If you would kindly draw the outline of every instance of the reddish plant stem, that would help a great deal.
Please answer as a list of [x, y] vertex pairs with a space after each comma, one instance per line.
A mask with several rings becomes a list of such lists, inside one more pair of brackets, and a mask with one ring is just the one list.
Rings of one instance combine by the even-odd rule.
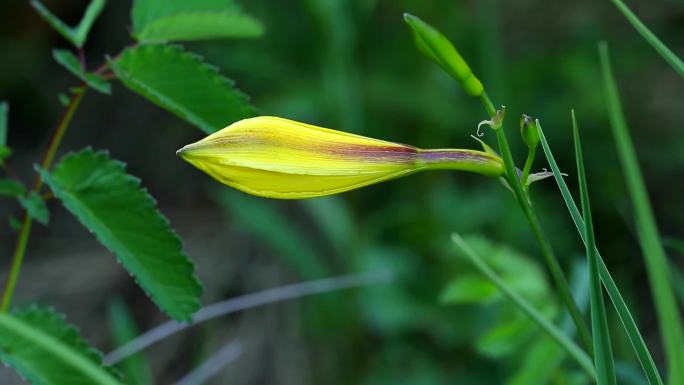
[[[32, 222], [32, 218], [26, 213], [25, 213], [15, 248], [9, 273], [2, 296], [0, 304], [0, 312], [6, 312], [10, 306], [25, 254], [28, 241], [30, 234]], [[41, 162], [41, 167], [46, 170], [50, 168], [63, 137], [87, 89], [85, 85], [81, 85], [73, 95], [65, 111], [56, 128], [47, 150]], [[37, 175], [32, 191], [39, 192], [43, 185], [42, 179]]]

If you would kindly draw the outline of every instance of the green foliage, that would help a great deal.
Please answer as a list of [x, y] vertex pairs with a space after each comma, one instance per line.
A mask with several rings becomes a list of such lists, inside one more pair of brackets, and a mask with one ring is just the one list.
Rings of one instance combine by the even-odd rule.
[[[514, 373], [507, 378], [506, 385], [544, 385], [550, 383], [554, 377], [568, 378], [568, 372], [562, 372], [562, 365], [567, 355], [565, 351], [552, 340], [548, 339], [536, 339], [532, 346], [528, 347], [521, 358], [520, 364], [516, 365]], [[588, 299], [588, 282], [586, 278], [588, 274], [586, 263], [576, 263], [571, 274], [571, 285], [573, 294], [581, 309], [585, 309]], [[570, 336], [575, 332], [571, 316], [565, 312], [559, 327]], [[588, 379], [584, 378], [579, 384], [586, 384]], [[580, 375], [584, 373], [576, 373]]]
[[586, 248], [589, 270], [590, 292], [590, 303], [594, 359], [598, 385], [615, 385], [616, 381], [614, 364], [607, 321], [600, 278], [598, 270], [598, 258], [589, 196], [580, 139], [574, 109], [572, 112], [573, 134], [581, 199], [582, 210], [585, 221], [585, 230]]
[[476, 97], [482, 95], [484, 91], [483, 85], [473, 73], [469, 66], [447, 38], [433, 27], [417, 17], [409, 14], [404, 14], [404, 19], [411, 29], [417, 46], [420, 51], [439, 65], [450, 75], [459, 82], [468, 94]]
[[119, 79], [128, 87], [158, 105], [170, 111], [198, 127], [206, 133], [212, 133], [235, 121], [255, 115], [255, 110], [248, 102], [247, 97], [235, 88], [233, 82], [219, 73], [215, 68], [205, 64], [199, 56], [185, 51], [179, 46], [149, 44], [126, 49], [121, 56], [112, 62], [112, 66]]
[[41, 177], [70, 212], [87, 228], [94, 233], [98, 240], [116, 255], [118, 259], [157, 305], [169, 315], [177, 320], [188, 321], [199, 306], [199, 299], [202, 289], [194, 274], [194, 267], [181, 250], [181, 242], [169, 226], [168, 221], [155, 207], [155, 201], [140, 185], [139, 180], [125, 172], [123, 163], [110, 159], [105, 152], [94, 152], [90, 148], [66, 155], [50, 173], [43, 169], [39, 170]]
[[0, 314], [0, 360], [15, 369], [30, 383], [34, 385], [121, 385], [110, 369], [103, 365], [100, 354], [88, 345], [79, 334], [76, 328], [68, 324], [63, 316], [50, 309], [35, 307]]
[[106, 3], [106, 0], [91, 0], [85, 12], [83, 17], [79, 23], [75, 28], [70, 27], [52, 13], [38, 0], [31, 0], [31, 4], [43, 18], [47, 22], [66, 39], [78, 48], [82, 48], [86, 41], [89, 32], [94, 22], [102, 11]]
[[22, 195], [16, 196], [21, 205], [26, 211], [30, 217], [47, 226], [49, 219], [49, 212], [44, 201], [40, 195], [34, 191], [30, 191], [27, 195]]
[[82, 68], [78, 58], [70, 51], [62, 49], [53, 49], [53, 58], [70, 72], [94, 89], [102, 93], [107, 94], [111, 94], [111, 86], [105, 79], [98, 75], [93, 73], [86, 73], [83, 68]]
[[461, 236], [457, 234], [453, 234], [452, 239], [458, 251], [469, 260], [474, 267], [500, 290], [502, 294], [560, 346], [564, 348], [589, 375], [594, 379], [596, 375], [591, 360], [587, 354], [525, 299], [521, 296], [504, 281], [484, 260]]
[[258, 20], [244, 13], [233, 0], [196, 0], [192, 1], [176, 0], [157, 1], [153, 0], [135, 0], [132, 12], [133, 34], [136, 39], [143, 42], [179, 41], [242, 37], [257, 37], [263, 33], [263, 26]]
[[667, 355], [670, 384], [679, 384], [684, 383], [684, 325], [678, 309], [670, 279], [667, 257], [661, 239], [640, 168], [621, 105], [618, 89], [613, 75], [607, 45], [604, 41], [599, 47], [607, 108], [614, 139], [632, 203], [635, 216], [635, 224], [646, 265], [663, 341]]
[[[132, 340], [139, 335], [138, 329], [127, 305], [121, 298], [116, 298], [109, 302], [107, 309], [108, 319], [113, 341], [116, 346], [121, 346]], [[150, 364], [143, 353], [137, 353], [129, 356], [117, 365], [123, 373], [129, 385], [154, 385]]]
[[[521, 351], [524, 345], [529, 342], [538, 330], [537, 326], [518, 310], [516, 306], [507, 300], [493, 282], [476, 270], [461, 268], [458, 274], [446, 287], [440, 297], [443, 303], [452, 304], [477, 304], [497, 307], [491, 326], [477, 338], [476, 347], [481, 354], [494, 358], [500, 358]], [[467, 237], [466, 241], [493, 271], [495, 271], [507, 286], [536, 307], [547, 317], [552, 318], [556, 311], [544, 273], [538, 265], [528, 258], [521, 255], [509, 247], [495, 244], [482, 237]]]
[[629, 22], [637, 31], [661, 56], [666, 62], [671, 65], [680, 76], [684, 77], [684, 62], [671, 50], [647, 27], [639, 19], [622, 0], [611, 0], [614, 4]]
[[[635, 320], [605, 264], [598, 250], [596, 250], [599, 264], [599, 274], [605, 288], [608, 293], [625, 330], [648, 380], [650, 385], [663, 385], [658, 369], [651, 355], [639, 330]], [[539, 132], [542, 146], [546, 157], [552, 170], [555, 179], [567, 208], [582, 240], [587, 244], [584, 221], [574, 201], [543, 132], [541, 126], [539, 126]]]

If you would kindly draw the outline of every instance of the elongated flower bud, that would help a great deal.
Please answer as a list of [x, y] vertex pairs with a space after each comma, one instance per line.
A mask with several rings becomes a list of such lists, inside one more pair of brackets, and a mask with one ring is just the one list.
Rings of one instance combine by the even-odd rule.
[[239, 121], [195, 143], [189, 144], [178, 151], [179, 155], [220, 182], [250, 194], [271, 198], [294, 199], [316, 197], [338, 193], [429, 169], [448, 169], [469, 171], [489, 176], [501, 176], [505, 171], [500, 157], [480, 151], [456, 149], [421, 150], [414, 147], [314, 126], [276, 117], [263, 116]]
[[419, 50], [439, 65], [450, 75], [460, 83], [464, 89], [469, 95], [477, 97], [483, 94], [484, 88], [479, 79], [475, 76], [466, 62], [450, 41], [446, 37], [433, 27], [416, 16], [409, 14], [404, 14], [404, 19], [411, 29], [413, 33], [416, 44]]

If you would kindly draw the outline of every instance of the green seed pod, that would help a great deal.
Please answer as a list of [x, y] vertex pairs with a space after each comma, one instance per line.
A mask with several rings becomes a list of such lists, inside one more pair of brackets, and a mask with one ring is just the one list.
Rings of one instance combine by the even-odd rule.
[[410, 27], [413, 33], [417, 46], [420, 51], [439, 65], [451, 76], [457, 80], [468, 94], [472, 96], [478, 97], [482, 95], [484, 91], [483, 85], [474, 75], [468, 65], [450, 41], [442, 34], [434, 28], [417, 17], [407, 13], [403, 15], [405, 20]]
[[520, 124], [521, 134], [523, 140], [527, 146], [531, 149], [536, 148], [540, 140], [539, 132], [536, 121], [531, 117], [527, 115], [523, 114], [520, 120]]

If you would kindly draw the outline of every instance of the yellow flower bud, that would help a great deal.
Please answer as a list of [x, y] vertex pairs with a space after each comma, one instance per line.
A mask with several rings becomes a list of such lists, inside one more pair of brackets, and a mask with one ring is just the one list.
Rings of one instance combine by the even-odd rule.
[[190, 144], [177, 151], [181, 157], [220, 182], [250, 194], [269, 198], [296, 199], [316, 197], [338, 193], [429, 169], [446, 169], [470, 171], [489, 176], [501, 176], [504, 172], [502, 160], [495, 155], [475, 150], [451, 149], [422, 150], [411, 146], [355, 135], [275, 117], [262, 116], [239, 121], [195, 143]]

